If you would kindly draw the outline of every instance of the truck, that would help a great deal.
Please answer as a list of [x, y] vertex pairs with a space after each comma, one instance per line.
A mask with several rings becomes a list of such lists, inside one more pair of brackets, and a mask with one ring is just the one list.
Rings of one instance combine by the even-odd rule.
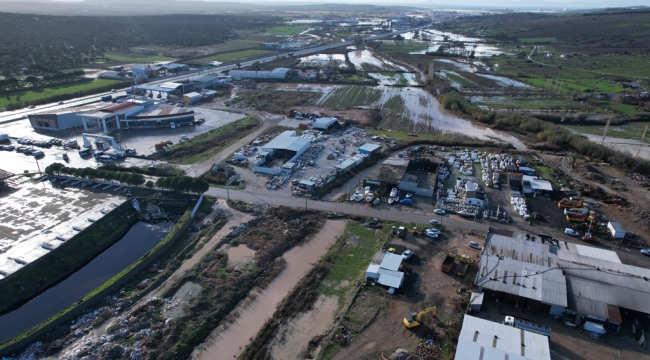
[[566, 215], [566, 219], [571, 222], [586, 222], [589, 217], [589, 215], [587, 214], [576, 214], [570, 213]]
[[0, 141], [8, 141], [9, 139], [9, 138], [8, 134], [0, 134]]
[[458, 263], [456, 267], [456, 275], [461, 277], [465, 275], [466, 272], [469, 267], [473, 262], [473, 260], [470, 260], [467, 256], [463, 255], [464, 256], [461, 256]]
[[565, 198], [559, 201], [558, 202], [558, 207], [562, 209], [569, 208], [581, 208], [583, 205], [582, 201], [573, 199], [569, 199]]
[[503, 323], [505, 325], [510, 326], [521, 329], [527, 331], [532, 332], [543, 335], [549, 337], [551, 336], [551, 328], [547, 327], [541, 325], [516, 318], [512, 316], [506, 316]]
[[625, 236], [625, 231], [620, 224], [621, 223], [615, 222], [611, 222], [610, 220], [607, 225], [607, 229], [609, 230], [611, 234], [614, 239], [623, 239]]
[[101, 101], [111, 101], [112, 99], [112, 95], [106, 95], [101, 97]]
[[400, 238], [404, 238], [406, 235], [406, 228], [404, 226], [400, 226], [397, 230], [397, 236]]
[[441, 265], [441, 271], [445, 272], [449, 272], [451, 269], [455, 261], [455, 255], [451, 254], [447, 254]]
[[565, 208], [564, 210], [564, 214], [566, 215], [570, 213], [577, 214], [589, 214], [589, 210], [586, 208]]

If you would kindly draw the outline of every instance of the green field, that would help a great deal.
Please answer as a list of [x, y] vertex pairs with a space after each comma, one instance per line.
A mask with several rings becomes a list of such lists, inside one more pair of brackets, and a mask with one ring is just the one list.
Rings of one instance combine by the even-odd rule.
[[[630, 123], [619, 125], [610, 125], [607, 135], [609, 137], [640, 140], [646, 126], [650, 124], [650, 122], [630, 122]], [[562, 126], [577, 133], [597, 135], [602, 135], [605, 127], [605, 125], [589, 126], [564, 125]], [[648, 134], [646, 136], [645, 142], [650, 142], [650, 129]]]
[[[16, 96], [20, 96], [20, 102], [27, 102], [34, 101], [53, 96], [58, 95], [90, 90], [107, 86], [114, 84], [118, 85], [124, 83], [123, 81], [103, 79], [98, 79], [91, 82], [87, 82], [79, 84], [56, 86], [34, 90], [17, 91], [0, 97], [0, 108], [10, 104], [18, 102]], [[7, 99], [8, 96], [10, 100]]]
[[164, 56], [140, 56], [137, 54], [127, 55], [109, 54], [105, 54], [111, 61], [115, 62], [134, 63], [149, 63], [167, 61], [174, 61], [178, 59]]
[[517, 40], [521, 43], [556, 43], [560, 42], [556, 39], [558, 38], [550, 37], [546, 37], [548, 38], [520, 38]]
[[239, 61], [262, 55], [272, 54], [275, 52], [266, 50], [256, 49], [247, 49], [249, 50], [244, 50], [214, 55], [199, 59], [203, 62], [219, 61], [222, 62], [232, 62]]
[[428, 49], [429, 45], [424, 43], [405, 40], [406, 41], [392, 41], [382, 42], [381, 50], [389, 52], [394, 52], [408, 54], [415, 52], [419, 52]]
[[309, 26], [307, 25], [298, 25], [290, 26], [292, 25], [288, 25], [286, 26], [279, 26], [270, 28], [265, 31], [266, 34], [277, 35], [292, 35], [296, 33], [301, 32], [309, 28]]

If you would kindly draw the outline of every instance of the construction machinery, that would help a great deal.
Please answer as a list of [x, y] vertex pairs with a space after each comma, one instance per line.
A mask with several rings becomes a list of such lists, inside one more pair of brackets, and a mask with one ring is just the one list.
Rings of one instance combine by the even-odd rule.
[[473, 265], [473, 260], [469, 259], [466, 255], [462, 255], [459, 259], [456, 269], [456, 275], [459, 276], [464, 276], [467, 270], [472, 263]]
[[581, 208], [584, 206], [583, 205], [582, 201], [578, 200], [573, 200], [564, 198], [558, 202], [558, 207], [562, 209], [569, 208]]
[[420, 321], [425, 314], [430, 313], [434, 316], [435, 316], [437, 309], [436, 307], [432, 307], [426, 309], [419, 312], [412, 312], [409, 316], [404, 318], [404, 323], [407, 328], [413, 328], [418, 326], [421, 325]]
[[455, 261], [455, 255], [451, 254], [447, 254], [446, 257], [441, 265], [441, 271], [445, 272], [449, 272], [451, 269]]

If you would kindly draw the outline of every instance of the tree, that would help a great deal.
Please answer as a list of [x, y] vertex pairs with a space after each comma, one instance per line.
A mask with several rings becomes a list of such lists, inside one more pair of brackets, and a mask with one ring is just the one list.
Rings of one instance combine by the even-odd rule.
[[39, 79], [35, 76], [32, 75], [25, 78], [25, 82], [29, 82], [32, 86], [35, 86], [39, 81]]
[[150, 189], [154, 187], [155, 186], [153, 182], [150, 180], [146, 182], [145, 185], [146, 187]]
[[59, 175], [61, 171], [65, 166], [64, 164], [59, 163], [55, 162], [47, 166], [44, 171], [46, 174], [51, 175], [55, 174]]
[[199, 178], [194, 178], [192, 181], [191, 186], [191, 190], [192, 192], [196, 192], [198, 194], [204, 193], [209, 190], [209, 184], [206, 180]]
[[143, 175], [141, 174], [135, 173], [131, 173], [127, 181], [130, 185], [134, 185], [137, 186], [141, 185], [145, 183], [145, 179]]

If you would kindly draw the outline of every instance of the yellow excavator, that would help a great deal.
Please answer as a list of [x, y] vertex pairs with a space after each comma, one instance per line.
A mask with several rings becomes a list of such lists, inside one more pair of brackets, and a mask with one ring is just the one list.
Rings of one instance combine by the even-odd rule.
[[430, 313], [434, 316], [435, 316], [437, 309], [436, 307], [432, 307], [426, 309], [419, 312], [412, 312], [409, 316], [404, 318], [404, 323], [407, 328], [413, 328], [419, 326], [423, 315]]

